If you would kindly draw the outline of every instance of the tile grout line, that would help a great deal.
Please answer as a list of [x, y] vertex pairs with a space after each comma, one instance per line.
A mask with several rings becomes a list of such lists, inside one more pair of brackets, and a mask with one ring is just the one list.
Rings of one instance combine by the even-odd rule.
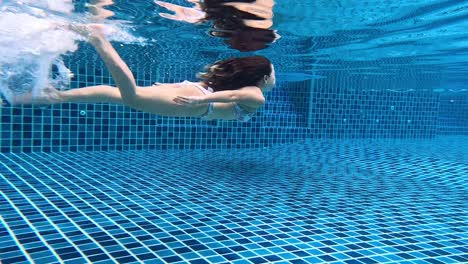
[[[129, 207], [117, 200], [111, 196], [107, 195], [106, 191], [106, 196], [120, 204], [126, 208], [134, 212], [141, 217], [148, 221], [152, 221], [145, 216], [142, 216], [142, 215], [129, 208]], [[84, 167], [79, 164], [74, 164], [76, 165], [84, 170], [85, 170], [89, 171], [90, 170]], [[146, 231], [145, 232], [147, 233], [155, 239], [155, 240], [159, 241], [161, 240]], [[127, 197], [123, 196], [118, 194], [134, 204], [137, 204]], [[142, 208], [142, 209], [147, 211], [153, 215], [156, 216], [154, 213], [147, 209], [143, 207]], [[58, 161], [60, 162], [66, 166], [71, 167], [70, 165], [63, 162], [64, 161]], [[90, 184], [81, 178], [77, 178], [79, 179], [88, 185]], [[118, 214], [122, 215], [123, 214], [110, 207], [114, 212], [115, 210]], [[131, 222], [135, 223], [134, 221], [129, 219], [124, 216], [123, 217]], [[81, 171], [80, 172], [80, 173], [87, 177], [89, 177], [89, 176]], [[96, 188], [99, 192], [103, 193], [101, 189], [98, 189], [93, 186], [91, 187]], [[116, 192], [112, 189], [109, 190], [114, 192]], [[200, 231], [201, 233], [205, 233], [206, 232]], [[144, 247], [148, 247], [147, 246], [143, 244]], [[178, 241], [182, 243], [182, 242], [175, 238]], [[148, 193], [144, 192], [144, 193], [149, 195]], [[94, 197], [94, 195], [90, 194], [90, 195]], [[165, 221], [169, 224], [171, 223], [169, 222]], [[135, 240], [139, 241], [138, 239]], [[50, 154], [45, 154], [48, 155]], [[163, 244], [165, 243], [160, 243]]]
[[[76, 224], [76, 222], [68, 217], [62, 210], [58, 208], [51, 202], [49, 198], [45, 197], [41, 192], [36, 190], [36, 188], [22, 178], [18, 177], [28, 186], [35, 191], [45, 200], [64, 216], [67, 219], [79, 230], [86, 236], [93, 241], [96, 241], [92, 237], [87, 234], [80, 226]], [[50, 218], [43, 214], [41, 210], [33, 203], [31, 203], [45, 218], [50, 221], [47, 221], [54, 226], [57, 231], [61, 234], [64, 239], [68, 241], [71, 245], [75, 245], [75, 248], [86, 258], [88, 262], [92, 262], [88, 258], [86, 254], [84, 254], [82, 250], [78, 247], [62, 232], [61, 228], [54, 223]], [[7, 157], [10, 161], [17, 165], [22, 169], [30, 174], [34, 178], [53, 192], [58, 196], [63, 199], [63, 196], [54, 190], [49, 187], [36, 177], [33, 175], [21, 165]], [[13, 154], [21, 160], [23, 160], [16, 155], [17, 154]], [[117, 263], [113, 258], [113, 257], [109, 255], [113, 260]], [[92, 221], [89, 217], [85, 215], [85, 216]], [[39, 172], [41, 170], [36, 168]], [[60, 256], [58, 259], [61, 260]], [[34, 167], [36, 166], [30, 165]], [[63, 200], [67, 201], [66, 199]]]
[[[29, 162], [18, 156], [18, 158], [29, 164], [37, 170], [51, 179], [64, 189], [73, 194], [80, 199], [84, 203], [98, 212], [116, 225], [121, 227], [121, 225], [117, 224], [115, 221], [103, 214], [99, 209], [95, 207], [87, 201], [83, 199], [78, 195], [76, 195], [74, 191], [70, 190], [67, 186], [65, 186], [61, 183], [53, 179], [48, 175], [40, 169], [33, 165]], [[48, 187], [50, 189], [59, 196], [65, 201], [69, 204], [77, 211], [81, 213], [92, 222], [97, 226], [100, 227], [103, 232], [107, 234], [111, 237], [116, 238], [112, 234], [91, 218], [89, 217], [79, 209], [72, 203], [52, 188]], [[99, 201], [99, 199], [84, 189], [74, 183], [71, 184], [75, 185], [85, 192]], [[122, 243], [120, 243], [118, 239], [114, 239], [122, 248], [127, 249]], [[136, 259], [140, 259], [129, 250], [127, 251]], [[31, 157], [33, 159], [37, 162], [47, 167], [43, 162], [42, 162]], [[47, 168], [52, 171], [58, 175], [61, 175], [53, 169], [49, 167]], [[97, 246], [101, 244], [93, 239]], [[113, 257], [110, 258], [117, 262]], [[114, 209], [113, 209], [120, 214], [122, 214]], [[132, 234], [131, 237], [135, 238]], [[151, 251], [148, 247], [147, 249]], [[124, 230], [126, 229], [121, 229]]]
[[[56, 251], [51, 247], [50, 248], [47, 242], [33, 224], [31, 224], [27, 217], [23, 215], [23, 213], [16, 206], [11, 200], [4, 196], [3, 192], [0, 193], [8, 202], [15, 210], [28, 224], [43, 243], [50, 249], [53, 254], [59, 261], [63, 263], [60, 258]], [[0, 174], [1, 177], [11, 186], [27, 201], [46, 219], [48, 219], [46, 215], [42, 211], [42, 210], [37, 207], [35, 203], [30, 200], [26, 195], [13, 184], [2, 174]], [[28, 186], [28, 187], [37, 192], [30, 184], [26, 182], [7, 166], [6, 166], [10, 172], [14, 174], [14, 175]], [[49, 221], [50, 224], [55, 228], [63, 235], [58, 226], [56, 226], [54, 222]], [[44, 197], [38, 192], [43, 198], [47, 200], [48, 199]], [[23, 170], [27, 171], [20, 165], [19, 165]], [[86, 256], [84, 253], [83, 255], [85, 258]]]
[[[15, 234], [4, 219], [0, 213], [0, 223], [4, 226], [8, 233], [15, 242], [16, 245], [20, 248], [23, 253], [23, 254], [30, 263], [34, 263], [34, 261], [25, 248], [19, 241]], [[49, 248], [55, 257], [59, 260], [59, 259], [56, 253], [53, 249], [54, 248], [48, 247], [47, 243], [34, 227], [29, 221], [18, 209], [8, 198], [4, 196], [3, 192], [0, 192], [0, 194], [15, 210], [29, 226], [38, 237], [40, 238], [41, 242]], [[1, 264], [1, 258], [0, 260], [0, 264]]]
[[[102, 190], [95, 187], [91, 185], [91, 187], [95, 188], [100, 192], [104, 194], [111, 199], [116, 202], [120, 204], [124, 207], [134, 212], [136, 212], [127, 206], [106, 193], [102, 192]], [[120, 212], [111, 207], [109, 207], [109, 208], [122, 216], [126, 219], [138, 226], [134, 221], [128, 218], [127, 218]], [[105, 215], [104, 214], [105, 217], [113, 222], [118, 226], [119, 226], [123, 229], [121, 230], [127, 230], [121, 226], [122, 225], [116, 223], [110, 218]], [[144, 230], [145, 234], [146, 233], [152, 237], [156, 240], [158, 241], [160, 240], [156, 237], [155, 237], [150, 233], [148, 231]], [[128, 232], [130, 236], [134, 238], [136, 241], [140, 242], [134, 235], [129, 232]], [[90, 185], [91, 184], [87, 182], [82, 179], [83, 178], [76, 178], [80, 180], [83, 182], [88, 185]], [[143, 247], [147, 248], [151, 253], [153, 251], [147, 247], [144, 243], [142, 243]], [[70, 167], [70, 165], [63, 162], [64, 161], [58, 161], [60, 162], [66, 166]], [[88, 170], [85, 168], [78, 164], [75, 164], [80, 167], [84, 170]], [[80, 171], [81, 174], [87, 177], [89, 177], [88, 175]], [[147, 217], [137, 214], [141, 217], [147, 220], [148, 220]], [[124, 197], [124, 198], [133, 203], [135, 203], [134, 202], [126, 197]], [[95, 196], [87, 191], [84, 192], [86, 192], [90, 195], [94, 197], [96, 197]], [[148, 211], [154, 215], [151, 211], [148, 210]], [[108, 205], [103, 202], [107, 207]], [[42, 163], [43, 162], [37, 161], [38, 162]], [[67, 189], [69, 188], [65, 187], [63, 187]], [[142, 208], [146, 210], [148, 209]], [[67, 172], [71, 173], [70, 171]], [[84, 188], [79, 187], [82, 189]], [[95, 198], [98, 200], [100, 199]], [[113, 191], [112, 188], [111, 191]]]

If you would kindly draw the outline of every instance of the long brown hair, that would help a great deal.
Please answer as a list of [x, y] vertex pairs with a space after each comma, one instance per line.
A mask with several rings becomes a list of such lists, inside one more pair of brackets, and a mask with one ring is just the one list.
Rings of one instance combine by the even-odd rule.
[[233, 2], [237, 2], [252, 3], [257, 0], [206, 0], [200, 3], [201, 8], [205, 13], [205, 17], [202, 21], [214, 20], [225, 19], [231, 19], [235, 18], [237, 21], [241, 21], [243, 19], [254, 19], [252, 20], [259, 19], [261, 20], [264, 19], [248, 12], [242, 11], [234, 7], [225, 4]]
[[206, 67], [206, 72], [202, 72], [197, 75], [204, 83], [215, 91], [234, 90], [249, 86], [257, 86], [259, 82], [263, 80], [264, 76], [270, 76], [272, 71], [271, 62], [266, 58], [262, 56], [250, 56], [248, 57], [232, 58], [216, 62], [211, 65]]
[[205, 13], [205, 17], [198, 22], [212, 21], [212, 28], [209, 32], [211, 36], [226, 38], [224, 42], [232, 48], [242, 52], [249, 51], [254, 51], [266, 48], [277, 39], [277, 35], [274, 30], [247, 26], [245, 20], [266, 20], [266, 19], [249, 12], [240, 10], [238, 8], [225, 4], [232, 3], [237, 3], [241, 2], [248, 3], [252, 3], [257, 0], [205, 0], [200, 4], [202, 9]]
[[238, 50], [242, 52], [250, 51], [254, 51], [263, 49], [269, 46], [269, 44], [276, 40], [277, 36], [273, 30], [246, 27], [241, 30], [231, 31], [210, 31], [209, 34], [214, 35], [220, 37], [226, 38], [224, 43], [228, 44], [231, 48]]

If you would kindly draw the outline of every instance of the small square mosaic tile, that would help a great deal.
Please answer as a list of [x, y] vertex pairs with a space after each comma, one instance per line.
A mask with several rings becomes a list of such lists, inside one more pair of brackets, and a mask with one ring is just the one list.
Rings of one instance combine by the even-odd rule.
[[0, 259], [2, 264], [19, 263], [276, 263], [463, 263], [468, 261], [468, 219], [466, 202], [468, 166], [466, 162], [468, 141], [465, 137], [439, 138], [435, 141], [412, 141], [352, 140], [342, 141], [312, 140], [261, 149], [140, 151], [61, 153], [5, 153], [0, 156]]

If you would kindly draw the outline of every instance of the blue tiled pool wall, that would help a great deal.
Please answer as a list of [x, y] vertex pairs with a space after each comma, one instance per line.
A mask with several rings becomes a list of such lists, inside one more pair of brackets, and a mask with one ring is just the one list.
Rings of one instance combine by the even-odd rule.
[[[1, 152], [60, 151], [77, 151], [153, 149], [173, 149], [238, 148], [261, 147], [275, 144], [292, 142], [305, 138], [308, 130], [304, 125], [309, 101], [304, 100], [303, 92], [309, 90], [310, 85], [307, 81], [295, 82], [278, 82], [281, 89], [277, 89], [267, 96], [268, 104], [248, 124], [234, 121], [202, 121], [196, 118], [167, 118], [140, 112], [122, 106], [107, 104], [66, 104], [50, 106], [46, 110], [31, 106], [7, 107], [2, 109]], [[160, 55], [161, 62], [149, 61], [142, 57], [133, 56], [132, 49], [135, 47], [115, 45], [132, 70], [139, 85], [148, 86], [156, 82], [179, 82], [183, 80], [196, 80], [195, 73], [201, 70], [203, 66], [219, 59], [239, 55], [235, 53], [224, 52], [222, 56], [214, 52], [201, 52], [201, 55], [190, 51], [188, 48], [175, 53], [164, 53]], [[67, 65], [77, 76], [72, 80], [71, 88], [102, 84], [113, 84], [109, 74], [93, 50], [84, 45], [76, 54], [66, 58]], [[140, 54], [156, 53], [162, 47], [136, 47], [145, 50]]]
[[452, 92], [445, 94], [441, 94], [440, 99], [440, 108], [438, 120], [438, 134], [443, 135], [468, 135], [468, 90], [463, 92]]
[[1, 142], [2, 152], [59, 151], [96, 151], [119, 150], [148, 149], [178, 149], [193, 148], [197, 149], [214, 148], [243, 148], [267, 146], [279, 143], [289, 143], [305, 138], [307, 129], [299, 126], [287, 126], [286, 122], [298, 122], [299, 118], [294, 119], [288, 116], [277, 118], [275, 123], [271, 118], [266, 121], [268, 112], [261, 113], [249, 123], [239, 123], [232, 121], [221, 122], [217, 121], [206, 122], [189, 118], [172, 118], [160, 117], [136, 111], [123, 106], [103, 104], [65, 104], [53, 106], [47, 109], [34, 108], [30, 106], [6, 108], [2, 109], [2, 125]]
[[377, 72], [372, 75], [368, 73], [356, 74], [346, 68], [351, 67], [345, 63], [341, 63], [342, 69], [331, 71], [318, 70], [317, 75], [324, 77], [313, 81], [312, 86], [311, 106], [308, 118], [313, 137], [328, 138], [430, 138], [437, 134], [438, 128], [438, 119], [441, 94], [433, 91], [439, 85], [438, 76], [433, 74], [424, 74], [416, 69], [401, 69], [402, 74], [389, 77]]
[[[105, 104], [62, 104], [43, 109], [27, 106], [2, 108], [1, 113], [1, 152], [126, 150], [141, 149], [167, 149], [244, 148], [269, 146], [274, 144], [295, 142], [305, 138], [333, 138], [404, 137], [425, 138], [434, 136], [439, 132], [443, 134], [466, 134], [466, 95], [457, 95], [458, 99], [451, 103], [452, 96], [430, 91], [437, 85], [437, 76], [426, 75], [415, 72], [402, 79], [386, 79], [381, 76], [353, 75], [344, 70], [317, 71], [324, 79], [285, 81], [279, 78], [277, 89], [267, 96], [267, 104], [248, 124], [234, 121], [201, 121], [195, 118], [167, 118], [140, 112], [121, 106]], [[136, 57], [132, 46], [116, 46], [134, 73], [139, 85], [148, 86], [155, 82], [178, 82], [186, 79], [195, 80], [194, 74], [207, 64], [216, 60], [239, 55], [231, 51], [215, 52], [208, 50], [190, 51], [189, 47], [172, 52], [158, 54], [159, 61], [154, 61], [154, 54], [146, 59], [145, 55], [163, 50], [165, 43], [158, 43], [150, 47], [139, 47], [143, 51]], [[85, 46], [65, 60], [77, 77], [71, 82], [71, 88], [100, 84], [112, 84], [112, 80], [94, 51]], [[310, 70], [307, 64], [296, 57], [280, 56], [268, 56], [278, 68], [279, 76], [296, 71], [298, 63], [303, 63], [303, 69]], [[294, 49], [311, 44], [299, 40], [288, 45]], [[284, 44], [276, 48], [277, 54], [288, 54]], [[438, 118], [440, 114], [450, 117], [450, 123]], [[345, 62], [336, 67], [345, 69], [350, 66]], [[407, 91], [398, 91], [397, 87], [408, 87]], [[454, 109], [458, 114], [452, 115]], [[419, 86], [428, 87], [422, 90]]]

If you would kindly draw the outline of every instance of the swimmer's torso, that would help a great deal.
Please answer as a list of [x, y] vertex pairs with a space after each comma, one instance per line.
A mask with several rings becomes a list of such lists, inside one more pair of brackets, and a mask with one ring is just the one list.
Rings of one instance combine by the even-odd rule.
[[[138, 93], [149, 99], [147, 103], [141, 104], [136, 108], [143, 111], [152, 112], [156, 112], [154, 108], [162, 109], [160, 107], [153, 104], [168, 104], [164, 114], [170, 116], [201, 117], [207, 110], [209, 104], [205, 104], [190, 106], [182, 106], [174, 102], [173, 99], [178, 96], [201, 96], [205, 94], [193, 83], [171, 83], [169, 84], [156, 84], [152, 86], [142, 87], [138, 87]], [[235, 104], [231, 103], [220, 103], [216, 102], [214, 104], [213, 111], [207, 116], [207, 120], [216, 119], [233, 120], [237, 118], [235, 108]], [[243, 106], [242, 107], [250, 112], [255, 112], [256, 109]], [[157, 102], [151, 102], [151, 98], [162, 98]]]

